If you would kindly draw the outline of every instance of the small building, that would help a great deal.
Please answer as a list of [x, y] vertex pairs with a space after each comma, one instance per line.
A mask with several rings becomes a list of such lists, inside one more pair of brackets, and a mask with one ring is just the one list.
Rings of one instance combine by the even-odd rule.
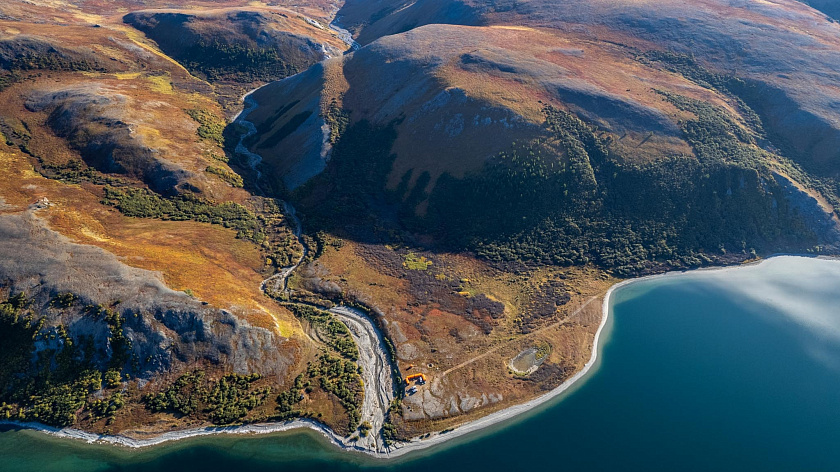
[[405, 378], [406, 385], [410, 385], [413, 381], [420, 385], [425, 385], [426, 381], [425, 375], [421, 373], [416, 373], [418, 374], [412, 374]]

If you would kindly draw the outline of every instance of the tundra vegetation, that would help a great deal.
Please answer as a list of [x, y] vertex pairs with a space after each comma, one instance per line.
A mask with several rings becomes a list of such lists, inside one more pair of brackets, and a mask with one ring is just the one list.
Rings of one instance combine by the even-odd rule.
[[308, 322], [313, 329], [317, 331], [317, 335], [325, 340], [325, 343], [343, 357], [351, 361], [357, 361], [359, 356], [358, 349], [347, 327], [330, 312], [324, 311], [308, 305], [298, 304], [295, 303], [286, 305], [297, 317]]
[[194, 108], [186, 110], [186, 113], [199, 124], [197, 131], [198, 136], [211, 141], [224, 148], [224, 130], [226, 126], [226, 122], [215, 114], [205, 109]]
[[[639, 165], [617, 154], [610, 135], [567, 111], [550, 106], [544, 107], [546, 138], [516, 144], [487, 163], [483, 170], [459, 179], [443, 173], [428, 199], [428, 213], [419, 217], [410, 206], [411, 197], [401, 201], [402, 215], [391, 227], [403, 224], [418, 232], [434, 234], [438, 242], [450, 250], [470, 250], [493, 262], [567, 266], [593, 263], [622, 277], [670, 268], [695, 267], [726, 260], [728, 253], [752, 254], [773, 249], [783, 242], [807, 249], [816, 245], [818, 239], [784, 198], [783, 188], [772, 176], [769, 154], [755, 145], [756, 130], [744, 129], [723, 109], [684, 97], [667, 94], [663, 98], [697, 117], [682, 124], [683, 135], [697, 156], [677, 156]], [[400, 241], [400, 235], [387, 228], [375, 210], [381, 202], [399, 203], [399, 191], [382, 190], [394, 155], [389, 151], [395, 135], [392, 127], [379, 128], [363, 121], [350, 126], [336, 145], [327, 171], [297, 191], [310, 227], [350, 237], [351, 220], [368, 219], [370, 228], [383, 228], [375, 237], [384, 242]], [[311, 196], [326, 181], [331, 181], [333, 205], [317, 205]], [[405, 264], [418, 269], [423, 265], [408, 255]]]
[[[831, 75], [816, 59], [794, 64], [770, 53], [763, 40], [780, 36], [756, 7], [742, 23], [768, 26], [761, 38], [751, 37], [739, 64], [714, 70], [700, 28], [724, 21], [687, 21], [698, 57], [667, 51], [645, 51], [633, 30], [656, 39], [660, 11], [644, 16], [652, 27], [627, 24], [630, 0], [617, 29], [606, 8], [598, 19], [619, 40], [609, 43], [576, 33], [590, 28], [550, 28], [554, 11], [564, 11], [563, 24], [584, 23], [574, 11], [532, 1], [526, 10], [461, 4], [445, 21], [486, 26], [420, 25], [443, 17], [411, 18], [417, 7], [381, 9], [364, 19], [364, 5], [349, 5], [339, 14], [363, 44], [384, 38], [352, 55], [338, 55], [341, 42], [326, 28], [285, 8], [233, 1], [223, 7], [173, 9], [155, 1], [124, 17], [124, 2], [86, 2], [65, 10], [57, 3], [10, 0], [0, 8], [0, 156], [7, 172], [0, 176], [0, 211], [25, 213], [68, 238], [118, 255], [127, 264], [159, 272], [162, 282], [189, 295], [191, 304], [234, 312], [220, 324], [276, 335], [276, 350], [238, 347], [249, 362], [273, 351], [283, 358], [274, 375], [232, 369], [225, 360], [177, 361], [148, 378], [140, 378], [142, 337], [133, 332], [135, 317], [116, 302], [90, 301], [60, 288], [34, 301], [15, 291], [0, 304], [0, 417], [109, 432], [179, 426], [313, 418], [356, 438], [377, 433], [360, 418], [363, 396], [358, 349], [346, 326], [322, 308], [341, 303], [366, 309], [382, 332], [393, 365], [438, 379], [441, 409], [416, 403], [425, 394], [402, 398], [404, 383], [399, 367], [392, 372], [397, 395], [380, 433], [386, 443], [456, 426], [458, 422], [530, 398], [570, 377], [583, 363], [601, 307], [573, 315], [617, 278], [743, 260], [777, 250], [820, 252], [823, 235], [790, 196], [790, 180], [836, 208], [840, 203], [835, 161], [812, 159], [810, 149], [780, 128], [773, 101], [793, 103], [786, 112], [830, 137], [835, 129], [810, 116], [829, 109], [823, 78]], [[294, 79], [266, 88], [253, 115], [257, 132], [243, 144], [276, 150], [280, 160], [316, 143], [326, 166], [322, 173], [295, 190], [282, 189], [270, 154], [253, 170], [234, 152], [246, 127], [225, 121], [239, 109], [243, 91], [306, 69], [327, 54], [335, 57]], [[280, 199], [287, 198], [300, 212], [306, 256], [285, 285], [259, 284], [282, 268], [294, 266], [304, 253]], [[503, 361], [524, 349], [536, 349], [540, 368], [526, 376], [510, 376]], [[773, 97], [773, 77], [789, 76], [826, 101], [809, 104], [788, 90]], [[785, 35], [832, 49], [833, 36], [799, 37], [797, 31], [825, 29], [815, 20], [805, 28], [786, 28]], [[651, 112], [661, 132], [604, 111], [615, 104], [619, 115]], [[782, 65], [774, 72], [755, 74], [753, 50]], [[682, 16], [720, 7], [714, 1], [679, 9]], [[335, 14], [308, 3], [304, 10], [322, 22]], [[171, 333], [177, 343], [201, 345], [191, 334]], [[487, 132], [467, 133], [474, 112], [477, 129], [488, 118]], [[482, 154], [476, 146], [498, 138], [501, 144]], [[737, 46], [737, 27], [718, 35]], [[429, 38], [445, 38], [448, 57]], [[402, 91], [379, 100], [407, 76]], [[531, 8], [540, 13], [538, 29], [526, 12]], [[90, 12], [109, 27], [93, 28]], [[485, 393], [501, 403], [477, 402]], [[424, 113], [437, 124], [423, 129]], [[785, 1], [763, 10], [792, 8]], [[441, 68], [423, 60], [442, 57]], [[406, 135], [407, 122], [422, 133]], [[315, 121], [315, 134], [300, 136]], [[38, 97], [54, 97], [44, 109]]]
[[259, 387], [254, 385], [260, 378], [259, 374], [242, 375], [233, 373], [225, 375], [217, 380], [208, 380], [205, 371], [198, 370], [181, 376], [171, 385], [163, 391], [145, 396], [143, 400], [152, 412], [168, 412], [200, 419], [204, 419], [218, 425], [227, 425], [241, 422], [250, 411], [263, 404], [272, 391], [270, 386]]
[[316, 362], [311, 362], [306, 372], [306, 378], [303, 385], [304, 390], [311, 389], [313, 384], [320, 386], [323, 390], [335, 396], [348, 414], [348, 431], [354, 431], [359, 423], [363, 398], [363, 384], [360, 376], [361, 368], [356, 363], [359, 357], [359, 351], [347, 327], [332, 314], [309, 305], [293, 303], [285, 305], [299, 318], [307, 322], [316, 333], [316, 337], [323, 339], [326, 347]]
[[127, 216], [142, 218], [154, 218], [173, 221], [182, 221], [189, 220], [219, 225], [235, 230], [237, 238], [249, 240], [263, 248], [266, 254], [266, 260], [275, 267], [284, 267], [292, 264], [300, 250], [292, 233], [283, 223], [285, 219], [280, 206], [276, 201], [269, 199], [260, 200], [259, 211], [255, 212], [238, 203], [232, 202], [214, 203], [189, 192], [172, 197], [165, 197], [143, 188], [105, 186], [103, 203], [113, 206]]
[[[0, 210], [29, 213], [33, 188], [40, 203], [27, 215], [44, 224], [45, 231], [63, 231], [72, 239], [85, 238], [84, 243], [131, 251], [134, 262], [158, 272], [168, 285], [178, 264], [163, 261], [170, 253], [165, 238], [194, 242], [194, 222], [217, 226], [203, 231], [226, 247], [202, 248], [189, 255], [189, 261], [214, 270], [206, 276], [235, 274], [247, 288], [244, 298], [223, 306], [237, 313], [221, 312], [232, 328], [275, 340], [275, 325], [293, 338], [277, 347], [281, 360], [271, 378], [255, 372], [234, 372], [222, 360], [198, 359], [189, 365], [175, 355], [168, 364], [148, 352], [139, 328], [154, 330], [165, 325], [163, 337], [174, 336], [176, 345], [207, 342], [173, 331], [173, 320], [152, 319], [176, 314], [129, 313], [112, 301], [101, 304], [70, 292], [56, 291], [36, 300], [15, 291], [16, 280], [0, 282], [0, 345], [0, 418], [76, 427], [108, 434], [157, 422], [162, 415], [181, 424], [230, 424], [307, 415], [348, 433], [358, 425], [363, 392], [355, 361], [359, 354], [345, 326], [333, 319], [320, 327], [330, 342], [308, 357], [297, 354], [312, 341], [295, 331], [295, 317], [259, 292], [259, 281], [298, 260], [302, 250], [278, 200], [256, 196], [244, 189], [246, 180], [226, 164], [231, 160], [219, 100], [207, 82], [188, 73], [137, 33], [122, 25], [107, 33], [71, 16], [67, 28], [31, 27], [29, 21], [8, 15], [10, 9], [35, 10], [32, 19], [53, 8], [14, 2], [0, 6], [0, 27], [11, 33], [0, 42], [0, 93], [4, 93], [0, 115], [0, 159], [5, 169], [0, 190]], [[200, 41], [194, 47], [203, 54], [184, 64], [205, 79], [237, 82], [250, 89], [253, 83], [286, 76], [323, 58], [321, 45], [304, 36], [288, 35], [271, 27], [270, 31], [292, 42], [279, 45], [270, 40], [261, 47], [252, 42]], [[157, 188], [132, 167], [141, 162], [178, 176], [177, 185]], [[192, 281], [178, 288], [192, 297], [189, 306], [220, 310], [198, 298], [200, 281]], [[248, 345], [234, 347], [251, 360], [265, 355]], [[54, 125], [58, 116], [73, 115], [71, 132]], [[41, 96], [54, 100], [44, 108], [28, 104]], [[140, 305], [153, 307], [157, 300], [142, 300]], [[223, 298], [230, 287], [216, 286]], [[268, 9], [267, 16], [288, 18]], [[293, 403], [297, 413], [282, 412]]]

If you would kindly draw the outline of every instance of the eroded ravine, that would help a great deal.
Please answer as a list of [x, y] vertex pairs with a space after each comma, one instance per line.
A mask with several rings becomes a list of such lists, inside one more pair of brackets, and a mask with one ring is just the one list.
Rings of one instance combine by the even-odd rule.
[[[357, 308], [340, 305], [328, 310], [347, 326], [357, 346], [359, 353], [358, 365], [362, 368], [361, 374], [364, 384], [364, 395], [360, 422], [368, 422], [372, 427], [370, 433], [352, 443], [346, 438], [335, 438], [346, 446], [366, 449], [370, 451], [384, 452], [388, 450], [380, 434], [381, 429], [385, 422], [388, 409], [395, 396], [390, 358], [382, 334], [372, 322], [368, 314]], [[278, 294], [287, 290], [287, 280], [307, 256], [309, 250], [302, 238], [302, 226], [293, 206], [283, 201], [284, 212], [302, 248], [301, 255], [294, 264], [283, 268], [261, 283], [261, 291], [270, 294]], [[259, 191], [259, 181], [262, 175], [259, 168], [263, 157], [249, 150], [245, 144], [246, 140], [257, 133], [256, 126], [247, 120], [247, 116], [259, 105], [251, 96], [256, 89], [243, 96], [244, 108], [233, 121], [247, 130], [240, 137], [234, 152], [245, 157], [245, 161], [255, 173], [256, 179], [255, 185]], [[351, 50], [358, 49], [358, 44], [350, 38], [346, 41]], [[332, 28], [345, 33], [349, 38], [350, 33], [330, 24]]]

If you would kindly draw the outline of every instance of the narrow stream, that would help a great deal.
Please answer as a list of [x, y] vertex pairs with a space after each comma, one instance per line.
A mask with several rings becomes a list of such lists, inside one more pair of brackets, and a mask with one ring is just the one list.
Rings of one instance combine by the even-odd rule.
[[[369, 314], [356, 308], [340, 305], [329, 310], [347, 326], [359, 350], [360, 357], [358, 362], [362, 369], [362, 377], [364, 384], [364, 394], [361, 421], [370, 423], [372, 427], [371, 433], [351, 445], [347, 439], [339, 439], [344, 445], [359, 447], [378, 452], [388, 452], [380, 433], [389, 407], [394, 395], [390, 358], [381, 333], [372, 322]], [[236, 153], [245, 157], [245, 162], [256, 174], [255, 188], [262, 193], [259, 184], [262, 174], [259, 169], [263, 157], [250, 151], [245, 144], [246, 140], [257, 133], [256, 125], [247, 120], [248, 115], [259, 106], [252, 95], [255, 89], [244, 96], [244, 109], [235, 117], [234, 122], [247, 130], [240, 137], [235, 149]], [[292, 205], [285, 201], [283, 203], [284, 213], [291, 222], [294, 233], [302, 247], [302, 254], [293, 265], [281, 268], [278, 272], [263, 281], [260, 288], [264, 293], [281, 293], [287, 290], [287, 279], [307, 256], [309, 249], [302, 238], [302, 226], [295, 209]], [[349, 32], [331, 23], [330, 27], [339, 33], [342, 40], [353, 50], [358, 49], [359, 45], [353, 41]]]
[[330, 24], [329, 27], [338, 34], [339, 38], [348, 45], [349, 49], [345, 53], [353, 52], [361, 48], [361, 45], [354, 40], [352, 34], [347, 30], [337, 25], [339, 18], [337, 15]]

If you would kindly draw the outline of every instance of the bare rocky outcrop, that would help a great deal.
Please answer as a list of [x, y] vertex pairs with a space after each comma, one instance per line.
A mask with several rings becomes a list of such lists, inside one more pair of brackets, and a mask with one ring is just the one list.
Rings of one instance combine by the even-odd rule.
[[[170, 290], [155, 272], [130, 267], [119, 261], [117, 257], [99, 248], [74, 243], [46, 226], [33, 212], [0, 215], [0, 289], [13, 294], [24, 293], [32, 302], [34, 311], [46, 317], [46, 327], [64, 325], [74, 339], [87, 335], [92, 336], [100, 359], [104, 361], [111, 353], [108, 343], [109, 329], [103, 318], [91, 313], [84, 307], [92, 305], [104, 305], [119, 313], [124, 318], [123, 333], [131, 341], [132, 359], [125, 368], [138, 377], [148, 379], [160, 374], [176, 372], [185, 366], [214, 365], [243, 374], [257, 373], [282, 379], [294, 360], [279, 347], [285, 340], [269, 330], [253, 326], [230, 312], [209, 306], [183, 293]], [[74, 293], [79, 301], [67, 309], [50, 309], [50, 302], [57, 294]]]

